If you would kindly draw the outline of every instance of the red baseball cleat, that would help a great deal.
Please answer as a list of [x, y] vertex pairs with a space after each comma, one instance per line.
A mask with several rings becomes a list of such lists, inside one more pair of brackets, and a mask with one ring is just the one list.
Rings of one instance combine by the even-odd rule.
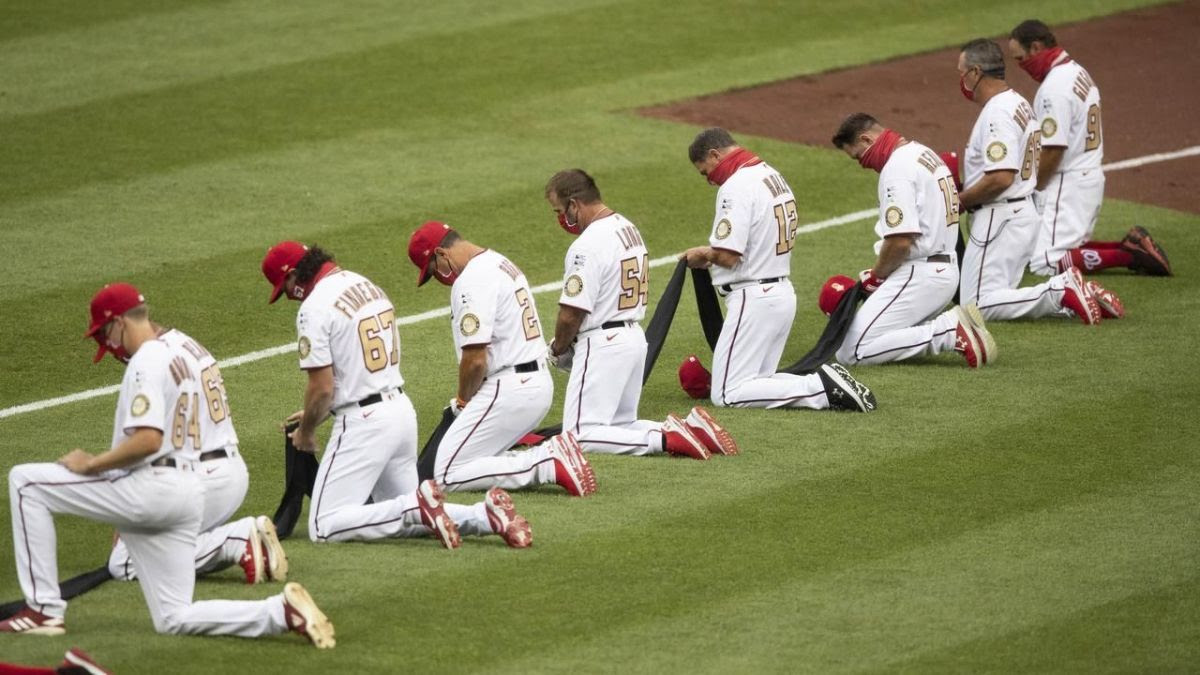
[[284, 587], [283, 591], [285, 618], [289, 629], [304, 636], [315, 646], [320, 649], [333, 648], [336, 644], [334, 626], [317, 606], [310, 595], [303, 586], [295, 582], [289, 582]]
[[1104, 319], [1118, 319], [1125, 317], [1125, 312], [1122, 301], [1115, 293], [1101, 286], [1096, 281], [1087, 281], [1085, 285], [1085, 290], [1093, 296]]
[[996, 347], [994, 339], [986, 327], [983, 318], [975, 304], [955, 307], [958, 321], [956, 328], [956, 337], [955, 350], [962, 353], [970, 368], [979, 368], [994, 360], [996, 355]]
[[597, 487], [594, 471], [582, 452], [572, 432], [566, 432], [551, 439], [550, 455], [555, 464], [556, 483], [562, 486], [573, 496], [585, 497], [594, 493]]
[[679, 417], [673, 414], [669, 414], [662, 426], [664, 452], [674, 455], [690, 457], [699, 460], [707, 460], [710, 456], [709, 452], [702, 441], [693, 434]]
[[1078, 316], [1085, 325], [1097, 325], [1102, 319], [1102, 313], [1097, 301], [1084, 282], [1082, 274], [1078, 268], [1072, 267], [1065, 271], [1066, 277], [1062, 305]]
[[31, 635], [56, 636], [66, 634], [65, 625], [63, 617], [54, 617], [37, 612], [29, 606], [25, 606], [15, 614], [6, 620], [0, 622], [0, 633], [19, 633]]
[[511, 548], [525, 548], [531, 546], [532, 542], [531, 528], [525, 518], [517, 514], [511, 496], [504, 490], [498, 487], [494, 487], [487, 492], [484, 501], [489, 523], [495, 533], [501, 536]]
[[65, 652], [63, 664], [58, 669], [71, 669], [71, 672], [77, 672], [81, 670], [91, 675], [111, 675], [110, 671], [105, 669], [97, 663], [85, 652], [74, 647]]
[[691, 433], [704, 444], [710, 454], [733, 455], [739, 454], [739, 448], [729, 432], [714, 419], [708, 411], [699, 406], [695, 406], [684, 420], [684, 424]]
[[264, 558], [262, 542], [257, 527], [250, 528], [250, 533], [247, 539], [244, 552], [239, 561], [245, 573], [246, 583], [251, 585], [263, 582], [265, 578]]
[[435, 480], [430, 479], [422, 482], [418, 487], [417, 498], [421, 520], [439, 539], [444, 547], [448, 549], [456, 549], [461, 545], [461, 538], [457, 525], [444, 509], [444, 493]]

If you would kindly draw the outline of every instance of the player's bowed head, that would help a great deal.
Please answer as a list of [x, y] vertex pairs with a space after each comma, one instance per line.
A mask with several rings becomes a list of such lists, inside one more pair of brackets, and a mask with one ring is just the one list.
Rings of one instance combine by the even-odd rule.
[[90, 304], [91, 321], [84, 337], [94, 339], [99, 346], [92, 362], [99, 362], [107, 352], [125, 364], [146, 339], [143, 328], [147, 329], [150, 339], [155, 335], [149, 321], [149, 315], [144, 296], [131, 284], [118, 282], [104, 286], [93, 297]]
[[452, 286], [469, 261], [485, 249], [463, 238], [460, 233], [444, 222], [436, 221], [428, 221], [420, 226], [411, 236], [408, 247], [408, 254], [411, 261], [419, 270], [418, 286], [424, 285], [431, 277], [447, 286]]

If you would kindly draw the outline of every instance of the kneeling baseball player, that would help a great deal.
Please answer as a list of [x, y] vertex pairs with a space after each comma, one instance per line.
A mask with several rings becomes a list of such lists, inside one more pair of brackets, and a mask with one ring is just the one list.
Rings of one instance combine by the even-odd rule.
[[451, 288], [452, 333], [459, 360], [457, 395], [449, 404], [455, 418], [435, 449], [434, 478], [448, 490], [480, 490], [495, 486], [511, 489], [558, 483], [574, 496], [587, 496], [596, 490], [596, 479], [573, 434], [566, 431], [527, 451], [511, 451], [513, 446], [542, 421], [552, 402], [553, 382], [546, 364], [546, 348], [532, 292], [522, 271], [501, 253], [475, 245], [444, 223], [433, 221], [424, 224], [409, 238], [409, 258], [419, 270], [418, 285], [423, 285], [432, 277]]
[[[836, 357], [844, 363], [877, 364], [948, 351], [960, 351], [970, 367], [978, 367], [995, 358], [995, 343], [974, 304], [942, 311], [951, 301], [960, 280], [954, 246], [959, 219], [958, 194], [950, 170], [935, 151], [882, 126], [867, 113], [856, 113], [846, 117], [831, 142], [864, 167], [878, 172], [879, 219], [874, 228], [880, 239], [875, 245], [876, 263], [862, 273], [863, 287], [870, 295], [854, 317]], [[837, 294], [829, 294], [839, 283], [836, 277], [827, 283], [821, 299], [827, 314], [836, 306]], [[854, 282], [845, 277], [839, 281], [842, 293]]]
[[544, 194], [564, 230], [578, 237], [567, 250], [563, 285], [553, 340], [548, 348], [554, 365], [570, 371], [563, 413], [563, 428], [574, 433], [583, 451], [614, 454], [643, 455], [665, 452], [704, 460], [713, 453], [731, 455], [739, 451], [731, 435], [701, 407], [694, 407], [685, 420], [671, 413], [663, 423], [637, 419], [647, 347], [641, 324], [648, 299], [649, 256], [637, 226], [605, 205], [593, 178], [581, 169], [559, 171], [549, 180]]

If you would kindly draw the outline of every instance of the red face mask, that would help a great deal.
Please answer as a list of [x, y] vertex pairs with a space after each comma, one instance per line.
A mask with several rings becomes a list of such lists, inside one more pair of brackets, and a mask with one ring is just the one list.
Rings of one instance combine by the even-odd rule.
[[568, 213], [570, 205], [568, 204], [562, 212], [557, 214], [558, 224], [567, 232], [573, 235], [578, 236], [582, 231], [577, 220], [572, 223], [569, 218]]
[[885, 129], [868, 148], [859, 155], [859, 162], [862, 167], [880, 172], [898, 145], [906, 140], [892, 129]]
[[[1043, 82], [1049, 72], [1054, 66], [1069, 62], [1070, 58], [1066, 56], [1062, 47], [1056, 47], [1044, 49], [1035, 55], [1028, 56], [1019, 62], [1020, 67], [1026, 71], [1033, 79], [1039, 83]], [[1064, 57], [1060, 62], [1056, 62], [1060, 55]]]
[[287, 296], [291, 299], [299, 301], [303, 301], [307, 297], [318, 282], [325, 276], [339, 268], [333, 261], [327, 261], [322, 266], [318, 272], [314, 277], [307, 285], [293, 284], [291, 290], [287, 292]]
[[453, 269], [447, 258], [447, 265], [451, 271], [445, 274], [440, 271], [440, 267], [436, 253], [431, 263], [433, 263], [432, 276], [439, 282], [447, 286], [452, 286], [459, 276], [459, 272]]
[[969, 70], [960, 76], [960, 90], [963, 96], [969, 101], [975, 101], [975, 90], [977, 89], [982, 78], [972, 87], [968, 88], [965, 83], [965, 76], [971, 71]]

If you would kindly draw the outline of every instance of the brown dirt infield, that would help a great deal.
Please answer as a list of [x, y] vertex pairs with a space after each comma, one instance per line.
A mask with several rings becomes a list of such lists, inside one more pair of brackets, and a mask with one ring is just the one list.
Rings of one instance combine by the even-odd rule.
[[[962, 149], [980, 108], [964, 100], [958, 90], [957, 47], [876, 64], [828, 72], [641, 110], [642, 114], [704, 126], [722, 126], [733, 131], [826, 147], [842, 118], [858, 110], [871, 113], [887, 125], [938, 150]], [[1089, 71], [1101, 89], [1106, 163], [1200, 145], [1200, 122], [1191, 116], [1200, 111], [1200, 89], [1194, 86], [1200, 62], [1196, 49], [1200, 15], [1200, 0], [1131, 11], [1075, 24], [1053, 27], [1060, 44]], [[1108, 173], [1105, 195], [1200, 213], [1200, 155]], [[1012, 61], [1008, 61], [1008, 83], [1032, 101], [1037, 84]], [[1007, 36], [997, 38], [1007, 54]]]

